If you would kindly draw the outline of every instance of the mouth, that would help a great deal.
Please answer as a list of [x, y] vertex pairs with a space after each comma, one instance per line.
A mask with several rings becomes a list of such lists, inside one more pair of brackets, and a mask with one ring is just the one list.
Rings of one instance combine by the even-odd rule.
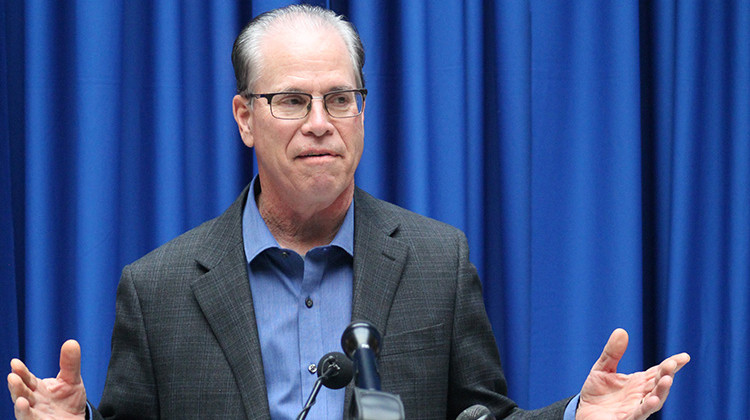
[[305, 158], [310, 157], [332, 156], [331, 154], [327, 153], [311, 153], [307, 154], [304, 154], [299, 157]]
[[299, 155], [298, 154], [298, 158], [304, 159], [308, 159], [323, 158], [330, 157], [332, 158], [340, 156], [336, 154], [331, 152], [321, 151], [309, 151], [311, 152], [306, 152]]

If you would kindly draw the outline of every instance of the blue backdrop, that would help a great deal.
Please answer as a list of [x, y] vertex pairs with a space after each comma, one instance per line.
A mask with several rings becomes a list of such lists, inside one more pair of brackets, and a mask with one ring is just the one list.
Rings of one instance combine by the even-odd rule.
[[[627, 372], [647, 367], [676, 352], [689, 351], [694, 360], [679, 374], [662, 419], [750, 418], [750, 328], [750, 1], [551, 1], [545, 0], [489, 1], [332, 0], [316, 2], [348, 15], [360, 30], [367, 52], [366, 147], [356, 182], [374, 195], [457, 226], [467, 232], [512, 394], [522, 407], [535, 408], [577, 393], [612, 329], [624, 326], [631, 334], [631, 346], [620, 368]], [[98, 402], [106, 374], [116, 286], [122, 266], [227, 207], [253, 175], [252, 153], [241, 144], [231, 112], [234, 83], [230, 60], [233, 38], [251, 16], [289, 1], [194, 1], [5, 0], [0, 11], [0, 136], [0, 358], [22, 357], [39, 376], [56, 375], [60, 344], [75, 337], [83, 346], [83, 375], [91, 400]], [[0, 417], [12, 416], [8, 395], [0, 399]]]

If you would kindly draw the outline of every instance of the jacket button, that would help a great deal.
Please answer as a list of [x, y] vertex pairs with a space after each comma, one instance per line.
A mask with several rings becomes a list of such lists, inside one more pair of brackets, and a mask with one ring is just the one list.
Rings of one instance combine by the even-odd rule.
[[313, 300], [309, 297], [307, 297], [305, 301], [305, 304], [307, 308], [312, 308], [313, 306]]

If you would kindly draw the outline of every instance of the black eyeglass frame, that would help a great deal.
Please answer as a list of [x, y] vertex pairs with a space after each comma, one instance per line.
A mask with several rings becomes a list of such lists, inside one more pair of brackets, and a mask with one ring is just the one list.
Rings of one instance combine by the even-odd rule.
[[[272, 116], [277, 119], [286, 120], [297, 120], [306, 118], [311, 111], [313, 99], [322, 99], [323, 101], [324, 108], [329, 116], [333, 118], [352, 118], [361, 115], [363, 111], [367, 93], [368, 93], [367, 89], [362, 88], [360, 89], [354, 89], [338, 90], [329, 92], [320, 97], [316, 97], [311, 94], [305, 92], [287, 91], [260, 94], [252, 93], [248, 93], [245, 95], [248, 99], [253, 98], [263, 98], [267, 101]], [[273, 113], [272, 98], [275, 96], [281, 94], [290, 94], [303, 95], [310, 98], [305, 115], [298, 117], [278, 117]], [[361, 94], [362, 98], [362, 106], [357, 114], [344, 116], [336, 116], [332, 115], [327, 106], [325, 98], [331, 95], [338, 94], [352, 92]]]

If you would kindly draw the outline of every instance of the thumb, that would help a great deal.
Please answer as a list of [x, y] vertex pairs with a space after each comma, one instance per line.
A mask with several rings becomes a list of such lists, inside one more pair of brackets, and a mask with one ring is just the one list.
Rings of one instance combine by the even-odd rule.
[[618, 328], [613, 331], [606, 344], [600, 357], [591, 370], [597, 370], [607, 372], [617, 372], [617, 367], [627, 348], [629, 338], [627, 333], [624, 329]]
[[69, 384], [77, 384], [82, 382], [81, 375], [81, 351], [79, 343], [74, 340], [67, 340], [62, 346], [60, 356], [60, 371], [57, 378]]

